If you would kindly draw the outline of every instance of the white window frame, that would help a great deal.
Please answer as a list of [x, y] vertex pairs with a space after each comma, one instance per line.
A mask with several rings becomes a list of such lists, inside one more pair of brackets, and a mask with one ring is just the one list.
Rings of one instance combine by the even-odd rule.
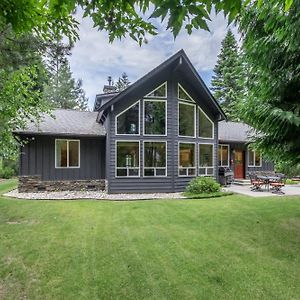
[[[197, 154], [196, 143], [194, 142], [178, 142], [178, 167], [177, 165], [178, 173], [178, 177], [196, 177], [197, 173]], [[194, 161], [195, 167], [186, 167], [180, 168], [180, 144], [193, 144], [194, 146]], [[185, 175], [181, 175], [179, 170], [181, 169], [186, 169], [186, 173]], [[190, 169], [194, 169], [194, 175], [188, 175], [188, 170]]]
[[[152, 91], [148, 93], [148, 94], [143, 97], [145, 98], [154, 98], [165, 99], [167, 98], [168, 90], [167, 92], [168, 88], [168, 84], [166, 80], [165, 82], [160, 85], [152, 90]], [[164, 85], [166, 86], [165, 91], [165, 96], [161, 97], [163, 96], [153, 96], [149, 94], [153, 93], [156, 90], [163, 86]]]
[[[141, 141], [139, 140], [116, 140], [115, 143], [115, 178], [138, 178], [142, 177], [140, 175], [141, 164], [140, 163], [140, 156], [141, 146], [140, 148]], [[133, 142], [137, 142], [139, 145], [138, 158], [139, 166], [137, 167], [117, 167], [117, 143], [120, 142], [128, 142], [126, 143]], [[127, 175], [125, 176], [118, 176], [117, 174], [117, 170], [119, 169], [126, 169], [127, 171]], [[138, 175], [133, 176], [129, 176], [129, 169], [138, 169]]]
[[[182, 101], [180, 101], [182, 100], [178, 101], [177, 111], [178, 111], [177, 117], [177, 121], [178, 133], [177, 131], [178, 137], [183, 138], [196, 138], [196, 125], [197, 121], [196, 104], [191, 103]], [[180, 104], [189, 105], [194, 107], [194, 136], [184, 136], [179, 134], [180, 130], [179, 124], [180, 126], [179, 113], [180, 113], [179, 110]]]
[[[198, 176], [205, 176], [214, 177], [215, 175], [215, 144], [213, 143], [203, 142], [199, 142], [198, 145]], [[200, 165], [200, 145], [212, 145], [212, 166], [202, 167]], [[213, 173], [212, 174], [208, 174], [207, 169], [213, 169]], [[203, 169], [205, 169], [205, 174], [200, 174], [200, 168]]]
[[[167, 100], [163, 99], [156, 99], [148, 98], [143, 100], [143, 115], [142, 113], [143, 121], [143, 135], [146, 136], [167, 136], [167, 121], [168, 117], [167, 110]], [[145, 102], [164, 102], [165, 104], [165, 134], [146, 134], [145, 131]]]
[[[198, 108], [198, 134], [199, 138], [204, 139], [210, 140], [214, 139], [214, 134], [215, 126], [214, 128], [215, 124], [214, 123], [204, 111], [199, 107]], [[212, 125], [212, 137], [202, 137], [200, 134], [200, 111], [204, 114]]]
[[[78, 139], [55, 139], [55, 169], [76, 169], [80, 168], [80, 140]], [[67, 167], [57, 166], [57, 141], [67, 141]], [[70, 141], [74, 141], [78, 142], [78, 166], [69, 166], [69, 143]]]
[[[255, 159], [256, 155], [256, 151], [254, 150], [248, 149], [248, 167], [262, 167], [262, 155], [260, 154], [259, 153], [260, 157], [260, 164], [258, 165], [256, 165], [255, 161], [256, 161]], [[250, 151], [253, 152], [254, 155], [253, 160], [254, 164], [252, 165], [251, 166], [249, 162], [250, 162], [249, 156], [250, 158]]]
[[[140, 100], [137, 101], [119, 113], [115, 116], [115, 135], [118, 136], [139, 136], [141, 131], [140, 125], [141, 125], [140, 115], [141, 115], [140, 111], [141, 103], [140, 105]], [[138, 119], [139, 129], [137, 134], [133, 134], [127, 133], [123, 134], [117, 133], [117, 121], [119, 116], [127, 111], [131, 108], [135, 106], [138, 102], [139, 107], [138, 112]]]
[[[228, 153], [227, 157], [228, 155], [227, 160], [228, 164], [224, 165], [223, 166], [222, 160], [223, 162], [222, 150], [221, 153], [221, 164], [218, 165], [221, 167], [229, 167], [230, 163], [230, 145], [228, 144], [219, 144], [218, 147], [227, 147], [228, 149]], [[218, 156], [218, 162], [219, 160], [219, 156]], [[218, 154], [219, 155], [219, 151], [218, 153]], [[219, 150], [219, 148], [217, 149]]]
[[[193, 97], [190, 96], [190, 95], [183, 87], [180, 83], [178, 83], [177, 88], [177, 98], [182, 101], [186, 101], [190, 103], [196, 103], [193, 98]], [[180, 87], [191, 99], [192, 100], [183, 99], [179, 97], [179, 91]]]
[[[168, 173], [167, 164], [167, 155], [168, 145], [167, 141], [157, 140], [144, 140], [143, 143], [143, 177], [149, 178], [160, 177], [167, 177], [167, 171]], [[145, 167], [145, 143], [165, 143], [165, 160], [166, 166], [164, 167]], [[154, 169], [154, 176], [149, 176], [145, 175], [145, 169]], [[156, 175], [156, 169], [165, 169], [165, 175]]]

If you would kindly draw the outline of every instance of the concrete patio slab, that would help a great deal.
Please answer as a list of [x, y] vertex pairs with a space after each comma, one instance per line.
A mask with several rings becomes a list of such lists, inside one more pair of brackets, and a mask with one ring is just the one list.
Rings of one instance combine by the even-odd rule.
[[265, 189], [262, 190], [264, 191], [251, 191], [250, 186], [250, 185], [244, 186], [246, 185], [236, 185], [232, 184], [231, 186], [224, 188], [224, 191], [228, 191], [254, 197], [261, 197], [280, 196], [290, 196], [299, 195], [300, 197], [300, 184], [294, 185], [287, 185], [281, 190], [286, 194], [278, 194], [272, 193], [270, 190], [269, 192]]

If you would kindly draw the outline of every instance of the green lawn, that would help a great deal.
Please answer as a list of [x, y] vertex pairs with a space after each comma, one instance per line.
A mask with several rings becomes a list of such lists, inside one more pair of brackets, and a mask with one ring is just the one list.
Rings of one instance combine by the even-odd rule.
[[[39, 201], [19, 200], [0, 198], [0, 299], [155, 299], [300, 299], [300, 197], [252, 198], [236, 195], [204, 200], [114, 202], [104, 201]], [[2, 191], [14, 186], [15, 182], [0, 183]]]

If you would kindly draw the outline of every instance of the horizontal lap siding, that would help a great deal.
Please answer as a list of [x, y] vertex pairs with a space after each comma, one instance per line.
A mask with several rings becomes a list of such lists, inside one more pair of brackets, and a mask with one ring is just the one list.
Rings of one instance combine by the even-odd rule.
[[[215, 148], [214, 157], [216, 167], [217, 161], [217, 123], [214, 124], [215, 131], [213, 140], [181, 138], [178, 138], [178, 128], [177, 123], [178, 119], [177, 98], [177, 80], [173, 78], [169, 78], [168, 83], [167, 116], [167, 137], [145, 136], [141, 134], [138, 136], [115, 136], [115, 116], [139, 99], [132, 99], [114, 107], [114, 111], [109, 114], [106, 125], [108, 130], [107, 141], [107, 170], [108, 186], [109, 192], [114, 193], [125, 192], [129, 193], [138, 192], [168, 192], [183, 191], [188, 182], [195, 177], [178, 177], [178, 142], [206, 142], [213, 143]], [[141, 140], [140, 145], [140, 178], [131, 177], [125, 178], [115, 178], [115, 146], [116, 140]], [[147, 140], [156, 140], [167, 141], [167, 177], [143, 177], [143, 141]], [[140, 112], [141, 116], [140, 121], [140, 133], [142, 133], [143, 125], [143, 105], [141, 100]], [[208, 115], [213, 119], [207, 110], [203, 108]], [[198, 156], [195, 161], [198, 163]], [[215, 175], [217, 171], [215, 166]], [[197, 121], [197, 129], [198, 127], [198, 119]]]
[[80, 168], [71, 168], [59, 169], [55, 168], [55, 137], [51, 136], [37, 136], [28, 142], [25, 146], [21, 148], [20, 161], [21, 159], [20, 171], [20, 175], [41, 175], [42, 180], [77, 180], [100, 179], [105, 178], [104, 168], [105, 162], [104, 158], [105, 148], [105, 139], [83, 137], [85, 138], [79, 138], [75, 137], [70, 139], [80, 139]]

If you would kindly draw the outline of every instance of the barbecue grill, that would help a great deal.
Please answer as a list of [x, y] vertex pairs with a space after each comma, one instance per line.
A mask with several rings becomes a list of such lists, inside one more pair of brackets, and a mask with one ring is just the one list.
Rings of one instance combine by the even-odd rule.
[[230, 185], [233, 180], [233, 176], [234, 174], [232, 170], [228, 167], [219, 167], [219, 180], [220, 184], [225, 186]]

